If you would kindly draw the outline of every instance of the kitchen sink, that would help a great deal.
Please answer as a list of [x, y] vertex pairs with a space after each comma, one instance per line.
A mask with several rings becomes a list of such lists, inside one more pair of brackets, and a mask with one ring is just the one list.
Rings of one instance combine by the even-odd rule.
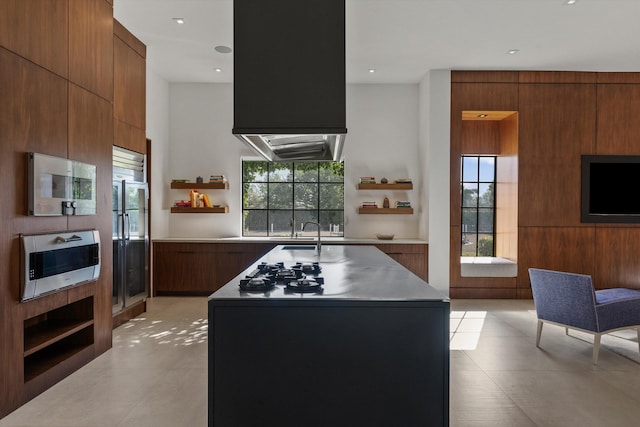
[[317, 246], [313, 245], [287, 245], [282, 247], [282, 250], [315, 250]]

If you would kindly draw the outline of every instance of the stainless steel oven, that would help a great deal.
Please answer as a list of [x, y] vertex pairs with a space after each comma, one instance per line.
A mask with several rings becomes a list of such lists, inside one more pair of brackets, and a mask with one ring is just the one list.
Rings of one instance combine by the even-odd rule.
[[21, 301], [30, 299], [68, 287], [95, 280], [99, 277], [100, 269], [100, 239], [98, 230], [84, 230], [80, 231], [66, 231], [55, 233], [27, 235], [21, 235]]

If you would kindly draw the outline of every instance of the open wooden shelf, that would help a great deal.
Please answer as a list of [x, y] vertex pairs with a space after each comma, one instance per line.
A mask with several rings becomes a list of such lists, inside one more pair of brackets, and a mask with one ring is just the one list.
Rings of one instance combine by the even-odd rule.
[[358, 214], [413, 214], [413, 208], [364, 208], [360, 207], [358, 210]]
[[188, 182], [184, 183], [180, 182], [171, 182], [171, 189], [217, 189], [226, 190], [230, 188], [228, 182], [220, 183], [200, 183]]
[[358, 185], [358, 189], [361, 190], [409, 190], [413, 189], [413, 183], [389, 183], [385, 184], [379, 183], [371, 184], [373, 183], [362, 183]]
[[[47, 377], [48, 371], [58, 366], [63, 366], [61, 370], [69, 370], [64, 365], [69, 364], [75, 357], [81, 353], [86, 353], [90, 357], [93, 352], [93, 340], [88, 341], [83, 336], [77, 337], [71, 335], [66, 340], [60, 341], [32, 354], [24, 359], [24, 375], [25, 389], [29, 382], [40, 376]], [[88, 328], [86, 335], [93, 335], [93, 328]], [[83, 330], [77, 331], [78, 334], [85, 335]]]
[[211, 208], [204, 207], [200, 208], [184, 207], [171, 207], [171, 213], [229, 213], [229, 206], [222, 206], [220, 207], [209, 207]]
[[25, 329], [24, 336], [24, 357], [28, 356], [77, 332], [89, 326], [93, 325], [93, 319], [82, 321], [65, 320], [61, 319], [57, 320], [50, 320]]

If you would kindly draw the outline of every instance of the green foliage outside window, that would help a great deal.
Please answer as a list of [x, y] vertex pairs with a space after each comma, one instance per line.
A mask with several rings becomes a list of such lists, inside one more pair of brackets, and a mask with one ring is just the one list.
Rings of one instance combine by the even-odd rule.
[[292, 232], [292, 222], [294, 234], [311, 236], [317, 233], [316, 226], [310, 226], [302, 232], [302, 224], [307, 221], [320, 222], [323, 235], [342, 235], [344, 230], [344, 164], [340, 162], [285, 162], [243, 161], [243, 236], [289, 236]]

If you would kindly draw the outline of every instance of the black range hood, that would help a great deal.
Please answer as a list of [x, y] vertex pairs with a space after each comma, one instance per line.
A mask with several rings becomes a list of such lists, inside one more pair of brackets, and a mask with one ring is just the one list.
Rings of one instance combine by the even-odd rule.
[[298, 161], [341, 160], [343, 143], [346, 135], [345, 78], [345, 0], [234, 0], [234, 121], [233, 134], [250, 146], [269, 161]]

